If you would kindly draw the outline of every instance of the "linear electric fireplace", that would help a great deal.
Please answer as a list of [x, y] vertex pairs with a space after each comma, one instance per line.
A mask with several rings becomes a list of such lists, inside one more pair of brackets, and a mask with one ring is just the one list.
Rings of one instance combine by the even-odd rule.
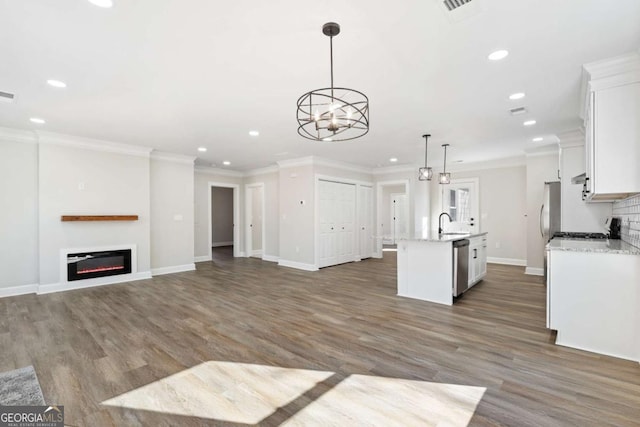
[[128, 274], [132, 272], [132, 253], [131, 249], [124, 249], [120, 250], [115, 250], [75, 253], [67, 253], [67, 281], [73, 281], [115, 275]]

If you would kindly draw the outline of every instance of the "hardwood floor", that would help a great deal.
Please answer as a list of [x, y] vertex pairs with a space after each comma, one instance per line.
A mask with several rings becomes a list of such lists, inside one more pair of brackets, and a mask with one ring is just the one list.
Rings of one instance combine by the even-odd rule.
[[[540, 278], [523, 275], [521, 267], [489, 265], [488, 276], [451, 307], [396, 297], [395, 252], [386, 252], [382, 260], [372, 259], [307, 273], [250, 258], [233, 259], [229, 249], [216, 250], [214, 261], [197, 264], [197, 271], [156, 277], [149, 280], [39, 296], [29, 295], [0, 299], [0, 372], [33, 364], [47, 402], [64, 405], [67, 424], [76, 426], [147, 425], [245, 425], [259, 421], [263, 425], [319, 423], [298, 416], [322, 407], [321, 402], [350, 383], [396, 379], [404, 384], [457, 385], [486, 388], [469, 425], [550, 426], [639, 426], [640, 414], [640, 364], [553, 345], [553, 334], [545, 328], [545, 289]], [[251, 380], [228, 379], [234, 388], [213, 393], [220, 397], [241, 391], [250, 395], [255, 382], [265, 380], [266, 395], [284, 393], [270, 414], [250, 422], [239, 418], [191, 416], [171, 408], [171, 402], [190, 405], [188, 396], [171, 395], [162, 402], [152, 394], [168, 390], [177, 381], [223, 374], [221, 366], [240, 371]], [[286, 399], [286, 372], [299, 372], [302, 377], [328, 373]], [[128, 398], [149, 401], [144, 404], [163, 404], [163, 412], [116, 406]], [[403, 426], [416, 422], [395, 410], [389, 413]], [[182, 392], [194, 394], [200, 385], [189, 381]], [[245, 415], [254, 409], [250, 406], [232, 409]], [[375, 423], [375, 419], [358, 419], [363, 423]], [[424, 412], [434, 410], [425, 403]], [[396, 396], [389, 394], [390, 405]]]

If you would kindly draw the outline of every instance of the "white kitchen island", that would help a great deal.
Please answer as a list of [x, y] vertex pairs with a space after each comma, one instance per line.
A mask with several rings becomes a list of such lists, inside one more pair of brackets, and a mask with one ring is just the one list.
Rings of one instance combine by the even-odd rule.
[[454, 274], [453, 255], [453, 242], [462, 239], [468, 239], [472, 242], [470, 246], [469, 267], [471, 274], [469, 280], [470, 285], [477, 283], [484, 275], [486, 271], [486, 233], [468, 234], [444, 234], [440, 236], [436, 233], [432, 233], [433, 238], [427, 238], [400, 240], [397, 246], [397, 287], [398, 296], [413, 298], [448, 305], [453, 305], [453, 278]]

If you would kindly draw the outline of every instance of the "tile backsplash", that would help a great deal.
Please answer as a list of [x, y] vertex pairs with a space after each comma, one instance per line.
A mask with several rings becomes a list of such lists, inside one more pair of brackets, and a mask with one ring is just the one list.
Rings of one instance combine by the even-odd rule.
[[613, 205], [613, 216], [619, 217], [622, 219], [621, 224], [621, 239], [626, 242], [636, 247], [640, 247], [640, 194], [627, 199], [615, 202]]

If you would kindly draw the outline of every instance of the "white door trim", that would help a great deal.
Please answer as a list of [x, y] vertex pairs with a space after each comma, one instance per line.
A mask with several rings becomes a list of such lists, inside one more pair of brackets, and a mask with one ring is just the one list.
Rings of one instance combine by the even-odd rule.
[[208, 181], [208, 188], [208, 247], [209, 259], [213, 258], [212, 257], [212, 202], [211, 191], [213, 187], [233, 188], [233, 244], [233, 256], [238, 257], [242, 256], [239, 248], [240, 238], [239, 228], [240, 222], [239, 195], [240, 185], [235, 184]]
[[262, 257], [265, 253], [266, 238], [265, 221], [265, 186], [263, 182], [245, 184], [245, 257], [251, 257], [253, 252], [252, 241], [252, 231], [251, 227], [252, 219], [252, 190], [258, 188], [262, 189], [261, 209], [262, 217], [261, 237], [262, 243]]
[[382, 194], [384, 186], [399, 185], [405, 185], [405, 193], [407, 197], [407, 215], [409, 215], [407, 226], [409, 227], [408, 234], [411, 235], [411, 229], [412, 225], [410, 220], [411, 216], [411, 200], [409, 180], [407, 178], [402, 180], [381, 181], [376, 183], [376, 240], [374, 244], [374, 252], [373, 256], [376, 258], [382, 258], [382, 254], [383, 238], [382, 233], [383, 233], [381, 221], [385, 207], [382, 206]]

